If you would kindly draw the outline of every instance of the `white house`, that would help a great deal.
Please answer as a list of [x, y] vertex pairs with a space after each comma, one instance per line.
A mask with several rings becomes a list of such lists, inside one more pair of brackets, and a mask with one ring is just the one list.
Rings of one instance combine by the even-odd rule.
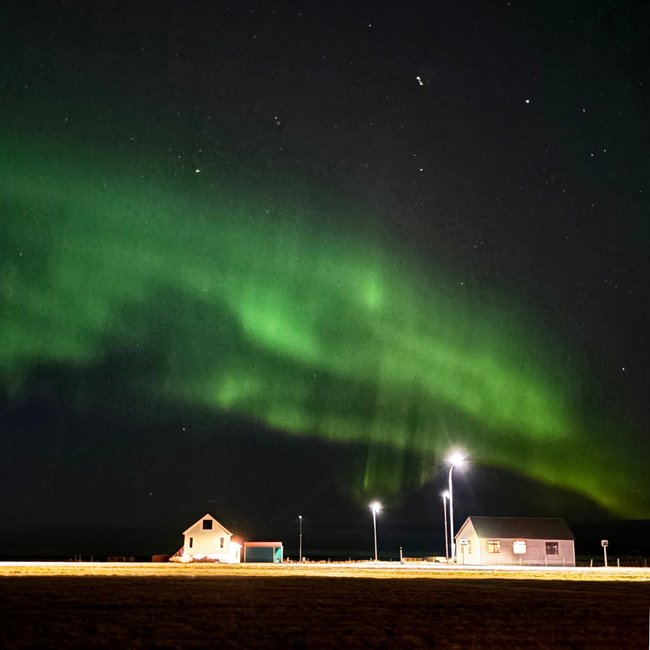
[[471, 516], [466, 519], [455, 537], [456, 547], [456, 560], [458, 564], [475, 565], [548, 565], [575, 566], [575, 557], [574, 536], [564, 519], [554, 518], [485, 517]]
[[210, 514], [207, 514], [184, 531], [184, 543], [182, 549], [171, 559], [182, 562], [203, 561], [209, 561], [225, 563], [239, 563], [241, 558], [241, 544], [232, 540], [233, 534], [229, 531]]

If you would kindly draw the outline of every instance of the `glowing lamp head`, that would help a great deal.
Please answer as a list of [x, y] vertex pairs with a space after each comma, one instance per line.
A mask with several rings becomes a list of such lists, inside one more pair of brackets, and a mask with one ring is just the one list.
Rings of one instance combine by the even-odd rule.
[[382, 504], [378, 501], [374, 501], [369, 504], [369, 506], [371, 511], [376, 514], [380, 512], [382, 508]]
[[447, 460], [448, 464], [455, 466], [460, 467], [464, 465], [466, 461], [466, 456], [463, 452], [459, 451], [455, 451], [448, 454]]
[[449, 490], [446, 490], [441, 493], [441, 497], [445, 500], [449, 499], [450, 493], [449, 495]]

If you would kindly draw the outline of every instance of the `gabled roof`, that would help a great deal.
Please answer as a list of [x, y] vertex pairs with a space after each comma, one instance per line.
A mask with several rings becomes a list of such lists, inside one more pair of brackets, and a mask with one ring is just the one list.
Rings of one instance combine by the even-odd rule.
[[206, 519], [210, 519], [216, 523], [219, 527], [229, 535], [232, 536], [233, 534], [224, 526], [211, 515], [208, 513], [195, 522], [182, 533], [183, 535], [187, 534], [190, 530], [199, 524]]
[[459, 537], [464, 527], [471, 522], [479, 538], [497, 538], [516, 539], [514, 538], [557, 540], [573, 540], [574, 536], [565, 520], [560, 518], [535, 518], [513, 517], [495, 517], [469, 516], [455, 537]]

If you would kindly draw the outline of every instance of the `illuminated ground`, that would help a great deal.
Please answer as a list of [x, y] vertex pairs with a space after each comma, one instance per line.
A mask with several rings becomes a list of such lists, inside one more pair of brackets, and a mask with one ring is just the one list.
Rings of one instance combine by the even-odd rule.
[[9, 648], [40, 647], [281, 647], [487, 648], [526, 647], [546, 648], [647, 647], [650, 600], [650, 572], [646, 569], [454, 569], [415, 564], [379, 563], [253, 566], [75, 563], [0, 563], [0, 646]]
[[0, 578], [19, 576], [32, 577], [53, 576], [68, 577], [107, 577], [111, 576], [146, 577], [229, 577], [233, 576], [278, 577], [358, 577], [380, 579], [411, 578], [450, 579], [502, 579], [646, 582], [650, 583], [650, 570], [646, 568], [634, 568], [536, 567], [456, 567], [426, 562], [377, 562], [356, 562], [286, 563], [281, 565], [263, 564], [241, 564], [237, 565], [203, 564], [95, 562], [0, 562]]

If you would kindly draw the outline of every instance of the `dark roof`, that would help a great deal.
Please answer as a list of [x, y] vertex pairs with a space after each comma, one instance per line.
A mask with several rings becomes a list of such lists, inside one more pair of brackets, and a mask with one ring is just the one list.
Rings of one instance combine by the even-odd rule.
[[[479, 538], [509, 538], [544, 539], [548, 540], [555, 539], [573, 540], [574, 536], [565, 520], [560, 518], [540, 518], [471, 516], [468, 519], [473, 525]], [[464, 523], [459, 533], [465, 525]]]

